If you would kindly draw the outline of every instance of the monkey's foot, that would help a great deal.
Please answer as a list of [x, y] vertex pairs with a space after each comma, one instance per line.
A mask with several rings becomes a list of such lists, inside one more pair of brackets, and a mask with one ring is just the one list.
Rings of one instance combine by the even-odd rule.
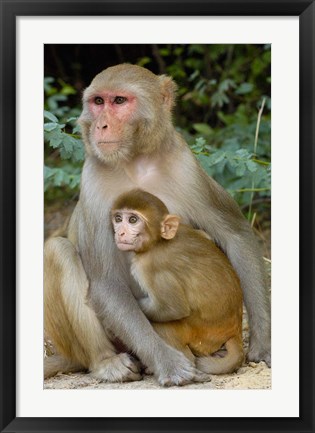
[[250, 347], [247, 356], [247, 360], [250, 362], [254, 362], [259, 363], [257, 362], [264, 361], [267, 365], [269, 367], [271, 367], [271, 354], [270, 349], [268, 350], [251, 346]]
[[138, 381], [143, 379], [139, 371], [139, 363], [127, 354], [125, 353], [121, 353], [119, 354], [107, 359], [105, 359], [95, 368], [91, 371], [91, 375], [96, 378], [106, 382], [119, 382]]
[[194, 369], [194, 370], [190, 372], [184, 371], [177, 372], [172, 375], [171, 375], [161, 378], [161, 375], [159, 378], [159, 383], [163, 386], [168, 387], [176, 385], [178, 386], [182, 386], [196, 382], [210, 382], [211, 380], [211, 376], [207, 374], [203, 373], [196, 369]]
[[219, 358], [223, 358], [227, 355], [227, 351], [225, 347], [222, 348], [215, 352], [211, 354], [212, 357]]
[[144, 374], [147, 375], [153, 375], [154, 373], [154, 372], [151, 368], [147, 367], [144, 369]]
[[[167, 387], [176, 385], [181, 386], [196, 382], [207, 382], [211, 381], [210, 375], [204, 373], [196, 369], [192, 363], [182, 354], [178, 353], [178, 358], [176, 363], [174, 364], [170, 362], [169, 365], [163, 366], [166, 370], [161, 371], [157, 374], [158, 378], [158, 382], [163, 386]], [[174, 358], [171, 360], [174, 361]]]

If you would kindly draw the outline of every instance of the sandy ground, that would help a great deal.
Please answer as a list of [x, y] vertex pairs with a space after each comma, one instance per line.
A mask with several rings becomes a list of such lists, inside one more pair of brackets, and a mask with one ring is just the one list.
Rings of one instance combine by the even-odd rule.
[[[186, 389], [271, 389], [271, 371], [263, 361], [258, 364], [252, 363], [243, 367], [236, 373], [228, 375], [213, 376], [211, 382], [186, 385], [181, 388]], [[160, 389], [162, 388], [152, 376], [145, 376], [142, 381], [123, 383], [105, 383], [99, 382], [92, 378], [87, 374], [81, 373], [68, 375], [61, 374], [46, 380], [44, 384], [44, 389], [118, 389], [122, 390]]]

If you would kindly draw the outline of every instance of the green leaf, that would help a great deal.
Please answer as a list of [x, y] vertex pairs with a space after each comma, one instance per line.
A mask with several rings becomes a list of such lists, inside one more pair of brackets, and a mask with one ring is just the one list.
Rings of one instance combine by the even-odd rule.
[[72, 190], [73, 189], [77, 187], [80, 183], [81, 175], [79, 174], [75, 174], [70, 176], [69, 177], [69, 181], [70, 179], [69, 186]]
[[225, 149], [234, 150], [239, 149], [240, 144], [237, 136], [234, 137], [225, 139], [223, 145]]
[[210, 155], [209, 160], [209, 165], [215, 165], [221, 162], [226, 156], [226, 152], [218, 151]]
[[64, 150], [65, 152], [71, 154], [73, 150], [74, 145], [73, 140], [71, 136], [65, 135], [63, 140], [63, 144]]
[[48, 122], [50, 123], [45, 123], [44, 125], [44, 129], [46, 132], [50, 132], [59, 127], [58, 123], [52, 122]]
[[61, 169], [57, 169], [54, 176], [54, 184], [57, 186], [61, 186], [64, 180], [65, 176], [65, 174], [63, 170]]
[[223, 80], [219, 85], [219, 92], [224, 92], [228, 91], [230, 87], [234, 88], [236, 87], [236, 83], [231, 79], [225, 79], [227, 80]]
[[176, 47], [173, 53], [174, 55], [179, 56], [183, 53], [184, 49], [182, 46], [178, 46], [180, 47]]
[[199, 133], [203, 135], [211, 135], [213, 132], [212, 128], [207, 124], [205, 123], [195, 123], [194, 125], [193, 123], [193, 128]]
[[150, 63], [151, 62], [151, 58], [149, 57], [143, 57], [137, 61], [137, 64], [140, 66], [144, 66]]
[[61, 140], [62, 142], [63, 134], [58, 125], [58, 127], [50, 131], [45, 131], [44, 133], [44, 137], [46, 142], [49, 142], [50, 146], [54, 148], [59, 147]]
[[62, 138], [61, 133], [59, 137], [52, 138], [49, 142], [50, 146], [53, 148], [59, 148], [62, 142]]
[[252, 92], [252, 91], [254, 87], [252, 83], [244, 82], [236, 89], [235, 93], [239, 95], [244, 95], [249, 93]]
[[240, 162], [237, 168], [236, 167], [235, 173], [238, 177], [242, 177], [245, 173], [246, 169], [246, 165], [242, 162]]
[[76, 90], [71, 86], [68, 84], [64, 84], [64, 85], [61, 91], [62, 94], [67, 96], [68, 95], [72, 95], [76, 94]]
[[209, 157], [203, 154], [197, 154], [197, 158], [202, 166], [204, 170], [205, 170], [208, 175], [213, 176], [214, 172], [215, 174], [215, 169], [211, 166], [209, 164]]
[[66, 121], [66, 123], [69, 123], [73, 121], [77, 121], [78, 117], [73, 117], [75, 116], [68, 118]]
[[45, 165], [44, 166], [44, 179], [48, 179], [52, 177], [54, 173], [53, 169]]
[[206, 140], [202, 137], [197, 137], [195, 140], [195, 141], [190, 147], [193, 152], [197, 154], [203, 151], [206, 143]]
[[199, 146], [205, 146], [206, 142], [207, 141], [203, 138], [205, 137], [197, 137], [195, 141], [196, 145]]
[[158, 51], [160, 51], [161, 56], [164, 56], [165, 57], [170, 55], [170, 50], [167, 48], [162, 48]]
[[74, 127], [72, 132], [74, 133], [72, 134], [76, 134], [80, 133], [79, 134], [81, 133], [81, 129], [79, 124], [75, 124], [77, 125]]
[[217, 106], [221, 108], [223, 105], [228, 103], [229, 101], [229, 100], [228, 96], [224, 93], [218, 92], [214, 92], [211, 98], [211, 106], [213, 107]]
[[72, 160], [75, 162], [79, 162], [84, 160], [85, 156], [85, 151], [83, 143], [81, 140], [77, 140], [77, 142], [74, 150], [72, 154]]
[[251, 160], [246, 161], [246, 164], [249, 171], [253, 173], [254, 172], [256, 172], [258, 168], [258, 164]]
[[200, 71], [199, 70], [195, 70], [189, 77], [188, 80], [191, 81], [192, 81], [200, 75]]
[[235, 153], [238, 157], [244, 159], [248, 159], [251, 155], [248, 151], [247, 149], [241, 148], [242, 149], [238, 149]]
[[54, 123], [58, 123], [58, 120], [56, 116], [52, 113], [46, 110], [44, 110], [44, 117], [48, 119], [49, 120]]

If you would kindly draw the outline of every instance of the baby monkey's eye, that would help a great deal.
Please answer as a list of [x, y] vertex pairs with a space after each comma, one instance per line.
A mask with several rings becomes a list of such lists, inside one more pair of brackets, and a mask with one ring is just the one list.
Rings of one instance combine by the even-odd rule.
[[116, 223], [122, 222], [122, 218], [121, 215], [115, 215], [115, 217], [114, 218]]
[[138, 217], [134, 215], [129, 218], [129, 223], [134, 224], [138, 221]]
[[127, 102], [127, 98], [122, 96], [116, 96], [114, 100], [114, 103], [119, 104], [121, 104], [125, 102], [126, 100]]

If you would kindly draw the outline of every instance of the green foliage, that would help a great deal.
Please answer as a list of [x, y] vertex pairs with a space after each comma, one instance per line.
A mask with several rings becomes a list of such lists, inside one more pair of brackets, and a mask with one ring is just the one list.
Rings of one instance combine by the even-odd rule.
[[69, 118], [75, 118], [81, 113], [78, 107], [71, 108], [67, 105], [70, 95], [76, 95], [76, 89], [59, 78], [56, 83], [56, 80], [51, 77], [45, 77], [44, 80], [45, 104], [45, 109], [50, 112], [62, 120], [64, 120], [66, 116]]
[[[51, 113], [47, 111], [44, 111], [44, 117], [52, 121], [44, 124], [44, 138], [46, 143], [47, 141], [52, 149], [59, 149], [60, 157], [63, 159], [69, 159], [73, 162], [79, 162], [84, 160], [84, 150], [82, 141], [80, 140], [80, 136], [73, 133], [69, 133], [65, 132], [66, 124], [59, 123], [58, 119]], [[67, 123], [71, 122], [73, 118], [67, 120]]]
[[[45, 97], [44, 126], [45, 158], [44, 175], [44, 189], [47, 193], [46, 198], [54, 199], [55, 195], [53, 191], [57, 192], [56, 188], [63, 188], [65, 195], [69, 194], [71, 190], [77, 191], [79, 186], [81, 169], [84, 158], [84, 149], [78, 126], [76, 124], [77, 117], [80, 112], [78, 108], [71, 108], [65, 104], [68, 102], [68, 96], [74, 94], [75, 90], [70, 86], [60, 81], [62, 88], [53, 87], [54, 80], [49, 77], [44, 81]], [[60, 106], [61, 102], [64, 105]]]
[[[227, 114], [233, 113], [239, 105], [244, 105], [249, 116], [261, 97], [270, 94], [270, 74], [271, 56], [270, 45], [237, 44], [229, 45], [202, 45], [192, 44], [190, 45], [169, 45], [161, 47], [159, 53], [165, 64], [165, 72], [173, 76], [179, 86], [179, 96], [184, 96], [179, 101], [181, 113], [189, 112], [187, 116], [181, 118], [183, 122], [180, 126], [185, 128], [192, 114], [199, 119], [204, 119], [213, 126], [220, 126], [216, 113], [222, 107]], [[145, 66], [150, 67], [147, 57]]]
[[62, 169], [57, 167], [53, 168], [44, 165], [45, 190], [46, 192], [50, 188], [63, 186], [67, 185], [72, 189], [79, 187], [80, 180], [81, 168], [77, 167], [73, 167], [72, 165], [68, 164], [69, 165], [63, 165]]
[[[253, 151], [249, 151], [248, 140], [250, 136], [252, 139], [252, 149], [254, 149], [254, 135], [252, 129], [252, 124], [246, 128], [232, 127], [226, 128], [216, 135], [211, 134], [214, 142], [220, 143], [219, 149], [212, 145], [208, 145], [206, 140], [202, 137], [197, 138], [191, 146], [192, 150], [196, 155], [206, 172], [217, 180], [238, 202], [242, 206], [250, 205], [253, 193], [260, 197], [270, 197], [271, 167], [269, 162], [261, 156], [254, 155]], [[264, 124], [265, 134], [270, 127], [270, 123], [268, 122], [269, 126]], [[260, 155], [262, 155], [263, 146]]]

